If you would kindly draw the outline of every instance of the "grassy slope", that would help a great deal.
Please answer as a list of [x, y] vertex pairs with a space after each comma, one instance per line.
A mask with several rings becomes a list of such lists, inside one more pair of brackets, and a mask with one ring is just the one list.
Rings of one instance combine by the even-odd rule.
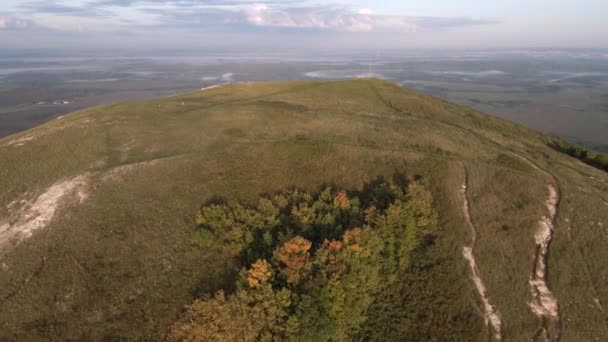
[[[204, 201], [217, 195], [233, 200], [250, 200], [262, 194], [294, 185], [312, 190], [326, 182], [354, 188], [379, 175], [389, 177], [396, 171], [422, 175], [436, 196], [441, 216], [441, 228], [436, 245], [419, 257], [433, 266], [431, 272], [419, 276], [417, 284], [405, 284], [402, 292], [411, 294], [402, 305], [412, 305], [412, 314], [398, 323], [421, 329], [420, 336], [442, 340], [446, 335], [487, 337], [479, 311], [479, 303], [460, 249], [470, 240], [458, 195], [464, 176], [463, 164], [468, 172], [471, 213], [479, 232], [475, 253], [491, 301], [503, 315], [504, 336], [510, 340], [529, 339], [540, 325], [526, 305], [531, 299], [527, 281], [531, 270], [536, 223], [543, 214], [549, 176], [519, 157], [527, 158], [556, 177], [562, 194], [557, 220], [557, 231], [550, 255], [549, 283], [561, 304], [564, 340], [589, 340], [608, 336], [607, 315], [595, 305], [595, 297], [608, 306], [608, 268], [605, 264], [608, 217], [608, 175], [545, 147], [545, 137], [518, 126], [374, 79], [337, 82], [298, 82], [231, 85], [166, 99], [105, 106], [78, 112], [40, 127], [0, 141], [0, 219], [14, 215], [6, 206], [17, 199], [33, 199], [56, 181], [89, 174], [88, 199], [82, 204], [64, 203], [49, 226], [1, 257], [7, 266], [0, 273], [0, 339], [46, 338], [159, 337], [192, 296], [224, 286], [234, 272], [229, 262], [190, 247], [194, 210]], [[34, 138], [20, 146], [6, 144], [23, 136]]]

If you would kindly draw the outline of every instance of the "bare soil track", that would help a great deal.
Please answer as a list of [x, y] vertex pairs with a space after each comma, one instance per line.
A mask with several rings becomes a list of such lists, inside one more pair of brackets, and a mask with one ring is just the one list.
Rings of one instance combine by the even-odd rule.
[[560, 199], [560, 192], [558, 182], [554, 175], [543, 169], [528, 159], [518, 154], [513, 153], [519, 158], [529, 163], [532, 167], [548, 176], [552, 180], [548, 186], [548, 196], [545, 203], [547, 214], [540, 219], [537, 226], [537, 230], [535, 234], [535, 240], [536, 246], [533, 259], [533, 267], [529, 281], [530, 289], [533, 299], [529, 306], [532, 311], [540, 320], [540, 325], [532, 340], [535, 341], [541, 337], [546, 341], [559, 341], [561, 337], [561, 321], [558, 301], [550, 289], [547, 278], [548, 270], [548, 261], [551, 245], [555, 231], [555, 225]]
[[500, 314], [496, 308], [491, 304], [487, 294], [487, 290], [483, 281], [474, 256], [474, 249], [476, 241], [476, 229], [471, 218], [470, 209], [467, 194], [468, 174], [466, 169], [463, 165], [465, 179], [461, 188], [461, 193], [463, 200], [463, 213], [471, 232], [471, 246], [467, 247], [463, 247], [463, 256], [468, 261], [471, 272], [471, 276], [481, 300], [483, 307], [483, 315], [486, 326], [490, 325], [494, 333], [494, 338], [499, 341], [502, 340], [502, 335], [501, 331], [502, 323]]

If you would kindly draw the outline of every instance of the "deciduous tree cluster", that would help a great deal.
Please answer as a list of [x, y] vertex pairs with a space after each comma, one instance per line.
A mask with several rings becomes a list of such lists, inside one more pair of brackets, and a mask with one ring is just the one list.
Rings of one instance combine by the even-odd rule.
[[195, 300], [174, 325], [168, 337], [169, 341], [221, 341], [346, 340], [356, 336], [368, 318], [365, 314], [378, 293], [396, 280], [396, 274], [408, 267], [412, 252], [427, 235], [431, 234], [437, 222], [430, 193], [415, 181], [403, 188], [383, 182], [378, 182], [359, 192], [348, 192], [328, 187], [316, 195], [297, 190], [290, 190], [271, 197], [262, 197], [256, 207], [246, 207], [239, 204], [211, 204], [203, 207], [197, 215], [198, 228], [195, 239], [200, 248], [216, 248], [228, 256], [238, 258], [244, 264], [233, 293], [228, 294], [223, 291]]

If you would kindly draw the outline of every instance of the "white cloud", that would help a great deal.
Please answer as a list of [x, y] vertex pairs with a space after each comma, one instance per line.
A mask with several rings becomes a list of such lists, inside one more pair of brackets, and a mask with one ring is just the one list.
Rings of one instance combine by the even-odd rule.
[[273, 8], [263, 5], [259, 5], [246, 10], [246, 22], [254, 26], [311, 29], [321, 29], [352, 32], [383, 32], [387, 31], [396, 32], [410, 32], [418, 30], [418, 26], [413, 18], [397, 16], [374, 15], [370, 9], [362, 9], [357, 12], [342, 8], [330, 7], [305, 7]]
[[359, 8], [358, 14], [363, 15], [369, 16], [374, 14], [373, 10], [372, 10], [368, 8], [361, 8], [360, 10]]
[[[275, 0], [248, 0], [90, 0], [80, 5], [41, 1], [28, 2], [21, 7], [22, 14], [38, 18], [38, 24], [57, 30], [109, 32], [115, 30], [160, 27], [215, 30], [220, 31], [233, 25], [238, 30], [252, 28], [250, 27], [325, 30], [344, 32], [412, 32], [430, 28], [478, 25], [486, 22], [464, 18], [444, 18], [386, 15], [379, 15], [369, 8], [355, 9], [336, 4], [316, 5], [306, 0], [281, 1]], [[6, 21], [1, 21], [0, 28], [9, 27]], [[243, 23], [250, 28], [242, 28]]]
[[0, 30], [17, 29], [25, 29], [33, 26], [31, 22], [26, 20], [24, 20], [10, 16], [0, 16]]
[[[238, 19], [238, 13], [242, 14], [245, 23], [260, 27], [273, 27], [284, 28], [328, 30], [348, 32], [389, 32], [402, 33], [415, 32], [420, 30], [480, 25], [494, 23], [487, 20], [456, 17], [452, 18], [444, 17], [381, 15], [375, 14], [373, 10], [368, 8], [362, 8], [355, 11], [346, 7], [328, 6], [277, 6], [258, 5], [246, 7], [236, 11]], [[229, 22], [235, 22], [233, 17]]]
[[256, 5], [252, 10], [248, 11], [247, 12], [247, 20], [251, 23], [255, 25], [264, 25], [267, 20], [265, 17], [266, 17], [266, 12], [269, 10], [267, 6], [263, 5]]

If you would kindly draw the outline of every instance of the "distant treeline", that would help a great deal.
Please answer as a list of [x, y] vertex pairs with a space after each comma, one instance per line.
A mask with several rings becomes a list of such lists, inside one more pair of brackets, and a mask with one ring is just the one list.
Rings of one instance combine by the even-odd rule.
[[316, 341], [383, 340], [383, 331], [374, 328], [371, 333], [362, 330], [364, 326], [385, 326], [384, 317], [404, 316], [399, 305], [394, 309], [386, 299], [401, 296], [390, 285], [400, 283], [398, 275], [412, 264], [412, 252], [432, 235], [437, 223], [431, 195], [422, 185], [413, 182], [403, 187], [377, 182], [361, 192], [349, 192], [328, 188], [314, 195], [298, 190], [287, 191], [272, 197], [261, 197], [256, 207], [247, 207], [237, 204], [216, 203], [204, 206], [198, 213], [196, 219], [198, 227], [193, 241], [201, 248], [210, 249], [228, 258], [237, 257], [241, 262], [242, 270], [233, 288], [204, 296], [190, 305], [182, 317], [174, 324], [168, 337], [168, 341], [273, 341], [296, 340]]
[[608, 172], [608, 155], [606, 155], [592, 151], [586, 149], [566, 142], [561, 140], [555, 140], [548, 144], [550, 147], [559, 152], [564, 153], [580, 160], [585, 163], [597, 168]]

